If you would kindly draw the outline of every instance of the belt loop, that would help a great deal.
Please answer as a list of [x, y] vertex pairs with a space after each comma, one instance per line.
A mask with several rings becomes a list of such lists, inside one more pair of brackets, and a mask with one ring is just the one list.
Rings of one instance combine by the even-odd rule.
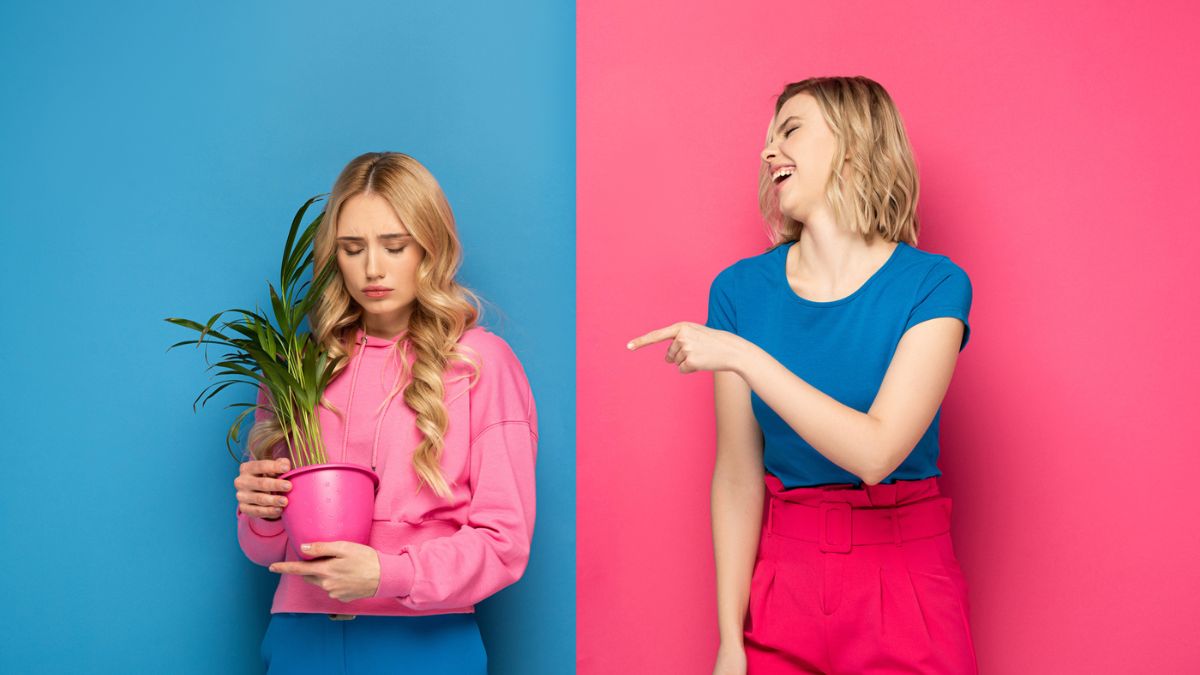
[[773, 533], [773, 527], [774, 509], [776, 501], [774, 497], [768, 494], [766, 507], [767, 511], [766, 524], [765, 522], [766, 533], [769, 534]]

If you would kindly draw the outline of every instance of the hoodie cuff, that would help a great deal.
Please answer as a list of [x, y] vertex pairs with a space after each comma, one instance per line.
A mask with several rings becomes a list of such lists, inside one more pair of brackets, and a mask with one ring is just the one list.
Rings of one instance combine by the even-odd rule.
[[282, 523], [282, 519], [272, 521], [253, 516], [250, 516], [241, 512], [239, 507], [237, 511], [238, 516], [245, 519], [250, 530], [255, 534], [262, 537], [273, 537], [282, 533], [285, 529]]
[[383, 597], [400, 598], [407, 597], [411, 592], [415, 572], [415, 568], [410, 554], [406, 551], [396, 554], [388, 554], [376, 551], [379, 559], [380, 571], [380, 581], [374, 597], [378, 598]]

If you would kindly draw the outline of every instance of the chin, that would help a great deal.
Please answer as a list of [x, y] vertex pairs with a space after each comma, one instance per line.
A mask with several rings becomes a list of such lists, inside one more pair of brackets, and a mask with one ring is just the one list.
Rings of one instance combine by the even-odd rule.
[[389, 315], [397, 311], [398, 307], [396, 303], [390, 302], [386, 304], [374, 303], [363, 305], [365, 311], [370, 314], [381, 316]]
[[804, 222], [807, 217], [807, 213], [797, 209], [790, 209], [781, 207], [780, 211], [782, 215], [792, 220], [799, 222]]
[[797, 207], [793, 200], [779, 200], [779, 209], [781, 214], [794, 220], [802, 220], [803, 216], [802, 209], [798, 208]]

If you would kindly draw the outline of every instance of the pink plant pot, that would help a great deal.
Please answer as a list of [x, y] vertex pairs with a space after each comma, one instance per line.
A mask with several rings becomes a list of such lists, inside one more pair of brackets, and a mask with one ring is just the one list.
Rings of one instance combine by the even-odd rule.
[[291, 482], [292, 488], [287, 494], [288, 502], [282, 512], [282, 522], [293, 549], [301, 559], [310, 560], [317, 557], [300, 552], [300, 544], [313, 542], [349, 541], [367, 545], [373, 519], [375, 495], [380, 479], [373, 471], [359, 465], [340, 463], [328, 463], [300, 467], [278, 477]]

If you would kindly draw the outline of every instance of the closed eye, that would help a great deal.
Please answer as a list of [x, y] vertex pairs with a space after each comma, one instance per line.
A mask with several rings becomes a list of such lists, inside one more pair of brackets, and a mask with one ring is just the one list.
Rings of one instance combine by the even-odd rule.
[[[363, 249], [354, 250], [344, 249], [343, 248], [343, 252], [348, 256], [355, 256], [361, 253]], [[406, 245], [396, 249], [389, 248], [384, 249], [391, 253], [396, 254], [402, 253], [407, 247]]]

